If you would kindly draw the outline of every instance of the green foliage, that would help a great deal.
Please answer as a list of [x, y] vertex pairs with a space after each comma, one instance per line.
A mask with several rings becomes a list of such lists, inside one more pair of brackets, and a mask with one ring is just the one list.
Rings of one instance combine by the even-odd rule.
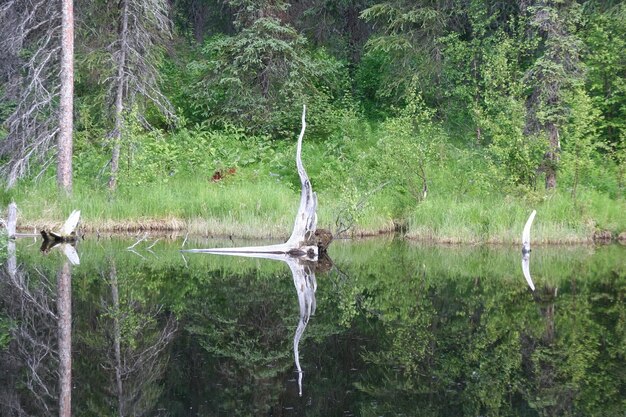
[[[563, 149], [562, 164], [565, 175], [569, 174], [571, 181], [571, 189], [572, 197], [576, 198], [577, 189], [581, 183], [591, 185], [595, 183], [594, 179], [599, 177], [593, 171], [603, 166], [596, 159], [600, 152], [607, 150], [606, 143], [599, 137], [595, 123], [600, 117], [600, 111], [594, 107], [592, 101], [580, 88], [575, 93], [571, 100], [571, 119], [564, 130], [563, 139]], [[609, 186], [605, 181], [598, 186], [604, 187]], [[606, 187], [603, 191], [609, 191]]]
[[312, 111], [310, 121], [313, 132], [328, 129], [326, 122], [334, 100], [343, 96], [348, 84], [341, 64], [321, 49], [313, 50], [308, 48], [306, 39], [293, 28], [274, 17], [262, 17], [242, 27], [239, 33], [233, 36], [217, 36], [207, 40], [203, 47], [203, 59], [189, 63], [189, 68], [199, 76], [198, 82], [190, 87], [190, 98], [198, 103], [196, 117], [206, 121], [212, 126], [224, 126], [231, 123], [245, 121], [244, 126], [251, 132], [291, 135], [298, 124], [297, 110], [307, 103]]
[[547, 142], [543, 136], [524, 135], [525, 117], [526, 113], [523, 104], [516, 100], [503, 97], [498, 100], [494, 100], [491, 104], [492, 110], [490, 116], [482, 118], [481, 122], [486, 136], [490, 142], [488, 147], [489, 163], [489, 173], [491, 177], [490, 186], [495, 187], [504, 187], [508, 190], [518, 188], [522, 194], [535, 188], [537, 179], [537, 168], [540, 164], [547, 147]]
[[[430, 168], [434, 165], [441, 164], [445, 156], [445, 134], [440, 126], [433, 120], [434, 112], [425, 105], [420, 94], [414, 93], [409, 99], [408, 103], [398, 117], [388, 119], [381, 126], [382, 135], [377, 144], [376, 161], [376, 171], [391, 182], [399, 195], [408, 195], [414, 203], [407, 205], [411, 208], [426, 198], [429, 190], [430, 176]], [[394, 214], [398, 217], [404, 217], [403, 208], [396, 208], [400, 211]]]
[[[116, 39], [118, 7], [108, 7], [111, 1], [99, 0], [76, 8], [82, 19], [77, 31], [74, 169], [77, 197], [67, 202], [58, 198], [52, 187], [54, 169], [32, 165], [32, 175], [19, 190], [0, 193], [2, 203], [15, 197], [28, 222], [58, 221], [77, 204], [101, 228], [138, 223], [147, 218], [180, 228], [248, 235], [283, 234], [289, 226], [300, 183], [293, 162], [293, 144], [299, 131], [302, 103], [308, 108], [303, 162], [320, 197], [320, 219], [325, 225], [357, 234], [408, 229], [410, 236], [459, 241], [517, 241], [514, 226], [531, 206], [553, 204], [549, 217], [554, 240], [585, 240], [599, 226], [622, 232], [626, 173], [624, 27], [623, 3], [554, 1], [517, 4], [492, 0], [410, 2], [405, 0], [341, 2], [315, 1], [293, 4], [284, 1], [234, 0], [223, 3], [187, 0], [176, 3], [178, 30], [170, 44], [155, 48], [149, 60], [165, 81], [160, 87], [180, 115], [180, 124], [172, 127], [145, 102], [126, 108], [119, 175], [127, 182], [114, 196], [105, 189], [111, 150], [111, 82], [116, 76], [107, 45]], [[560, 169], [561, 187], [555, 195], [545, 195], [537, 185], [549, 166]], [[515, 213], [512, 217], [496, 210], [489, 219], [490, 206], [507, 207]], [[0, 119], [16, 104], [8, 100], [0, 105]], [[237, 172], [216, 182], [211, 179], [226, 170]], [[0, 73], [0, 90], [7, 91], [6, 71]], [[280, 222], [275, 231], [265, 221]]]
[[10, 334], [12, 327], [13, 329], [12, 321], [8, 318], [0, 316], [0, 351], [6, 349], [8, 345], [11, 340], [11, 334]]
[[612, 158], [618, 166], [616, 178], [620, 188], [619, 193], [624, 194], [624, 171], [626, 148], [626, 76], [626, 63], [623, 58], [623, 51], [626, 47], [626, 7], [622, 2], [603, 10], [594, 8], [595, 3], [591, 2], [586, 15], [588, 22], [583, 33], [586, 46], [583, 56], [583, 60], [587, 66], [586, 90], [592, 101], [594, 108], [600, 110], [601, 116], [592, 121], [610, 148], [606, 154]]
[[378, 32], [367, 41], [366, 50], [370, 53], [384, 56], [380, 66], [384, 82], [379, 84], [378, 94], [396, 104], [401, 104], [405, 98], [411, 95], [415, 85], [415, 79], [419, 83], [417, 87], [425, 96], [427, 103], [431, 104], [433, 100], [437, 100], [436, 81], [440, 70], [438, 38], [446, 33], [450, 11], [449, 5], [444, 2], [428, 1], [417, 3], [398, 0], [378, 2], [362, 11], [361, 18], [375, 25]]

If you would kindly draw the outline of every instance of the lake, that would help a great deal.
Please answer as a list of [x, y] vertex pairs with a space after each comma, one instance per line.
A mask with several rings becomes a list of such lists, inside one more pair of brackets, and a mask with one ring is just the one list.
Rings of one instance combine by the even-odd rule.
[[626, 246], [534, 246], [529, 267], [537, 290], [531, 292], [522, 274], [519, 246], [439, 246], [389, 239], [332, 242], [327, 261], [312, 263], [181, 253], [180, 248], [251, 245], [243, 242], [149, 238], [128, 250], [138, 239], [88, 239], [77, 243], [80, 265], [72, 265], [59, 246], [41, 254], [39, 240], [23, 239], [1, 256], [0, 279], [0, 416], [70, 415], [90, 416], [626, 416]]

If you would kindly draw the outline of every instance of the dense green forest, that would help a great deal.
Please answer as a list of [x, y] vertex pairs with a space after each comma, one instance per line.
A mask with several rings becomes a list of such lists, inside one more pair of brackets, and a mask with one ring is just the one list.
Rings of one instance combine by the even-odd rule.
[[517, 0], [324, 1], [238, 0], [88, 0], [74, 6], [73, 193], [65, 199], [58, 191], [55, 177], [61, 79], [61, 2], [10, 0], [0, 7], [0, 97], [0, 164], [6, 189], [0, 193], [0, 204], [17, 201], [24, 227], [62, 219], [73, 207], [82, 209], [85, 227], [100, 230], [185, 229], [206, 234], [236, 234], [240, 236], [285, 235], [291, 224], [299, 185], [294, 166], [294, 151], [303, 103], [308, 110], [303, 160], [320, 200], [320, 223], [338, 233], [404, 232], [410, 237], [452, 241], [516, 241], [525, 218], [536, 207], [539, 241], [584, 241], [605, 230], [615, 237], [626, 230], [626, 5], [623, 1]]

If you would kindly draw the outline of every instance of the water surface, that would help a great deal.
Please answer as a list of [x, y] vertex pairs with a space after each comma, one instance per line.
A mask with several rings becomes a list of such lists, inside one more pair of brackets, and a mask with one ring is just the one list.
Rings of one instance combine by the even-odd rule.
[[[182, 240], [149, 239], [128, 250], [135, 240], [112, 239], [79, 241], [77, 249], [81, 265], [71, 265], [61, 249], [39, 252], [39, 242], [24, 238], [17, 242], [14, 257], [3, 253], [0, 280], [0, 416], [62, 416], [70, 393], [73, 416], [526, 416], [624, 416], [626, 408], [626, 248], [619, 246], [534, 247], [530, 268], [537, 290], [531, 293], [522, 274], [519, 247], [459, 246], [432, 246], [388, 240], [336, 241], [330, 246], [330, 261], [299, 266], [303, 277], [293, 278], [298, 269], [279, 261], [198, 254], [180, 255]], [[186, 242], [185, 247], [237, 245], [244, 242]], [[303, 319], [303, 305], [315, 314]], [[297, 373], [296, 352], [302, 373]]]

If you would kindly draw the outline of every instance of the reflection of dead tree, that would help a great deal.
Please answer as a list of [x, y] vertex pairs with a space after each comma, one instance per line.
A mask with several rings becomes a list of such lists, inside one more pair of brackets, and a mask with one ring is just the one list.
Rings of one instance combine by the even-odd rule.
[[[316, 306], [316, 299], [315, 294], [317, 287], [315, 272], [316, 268], [320, 266], [320, 261], [309, 261], [301, 258], [279, 253], [219, 253], [227, 255], [278, 260], [282, 261], [288, 264], [292, 272], [294, 285], [297, 291], [299, 308], [299, 322], [295, 332], [293, 341], [294, 361], [297, 369], [298, 377], [299, 395], [302, 396], [302, 386], [303, 372], [300, 364], [299, 347], [299, 343], [309, 321], [311, 315], [315, 314]], [[326, 263], [325, 267], [333, 263], [325, 254], [321, 260]]]
[[292, 271], [294, 283], [298, 296], [300, 316], [298, 326], [294, 335], [293, 347], [294, 349], [294, 358], [298, 374], [299, 395], [302, 396], [302, 384], [303, 372], [300, 365], [299, 354], [299, 343], [307, 325], [311, 315], [315, 314], [316, 304], [315, 294], [317, 287], [315, 275], [315, 264], [310, 262], [300, 261], [293, 258], [287, 258], [286, 261]]
[[13, 105], [13, 111], [4, 122], [8, 132], [6, 139], [0, 143], [0, 156], [7, 159], [0, 169], [9, 186], [13, 186], [17, 180], [28, 173], [31, 160], [36, 159], [47, 165], [52, 159], [46, 159], [49, 151], [54, 145], [54, 139], [58, 131], [57, 101], [59, 93], [58, 60], [60, 48], [60, 9], [57, 2], [42, 0], [29, 1], [23, 0], [9, 0], [0, 5], [0, 51], [3, 51], [3, 61], [0, 65], [0, 84], [4, 85], [3, 95], [0, 99]]
[[[107, 356], [104, 367], [113, 372], [115, 376], [113, 394], [116, 398], [118, 413], [120, 417], [128, 415], [137, 416], [144, 415], [152, 410], [159, 395], [159, 389], [157, 385], [165, 369], [165, 350], [173, 338], [177, 329], [177, 322], [171, 317], [167, 318], [165, 324], [161, 330], [155, 329], [161, 311], [158, 309], [145, 313], [140, 312], [140, 306], [132, 300], [122, 305], [116, 266], [112, 263], [109, 275], [109, 283], [111, 287], [111, 304], [105, 307], [112, 322], [109, 336], [113, 349], [107, 351]], [[129, 329], [131, 334], [127, 330], [131, 326], [136, 326]]]
[[[55, 414], [57, 399], [56, 393], [58, 357], [56, 348], [57, 336], [57, 317], [54, 306], [55, 291], [54, 286], [43, 273], [33, 279], [25, 272], [18, 268], [10, 272], [2, 268], [0, 272], [0, 282], [1, 288], [0, 305], [15, 324], [12, 333], [12, 340], [3, 361], [9, 366], [1, 365], [6, 369], [20, 369], [24, 371], [11, 377], [16, 379], [13, 384], [4, 387], [7, 391], [0, 394], [0, 405], [3, 415], [14, 415], [21, 416], [32, 415], [43, 416]], [[20, 385], [26, 387], [28, 391], [27, 398], [22, 399], [16, 388]]]

